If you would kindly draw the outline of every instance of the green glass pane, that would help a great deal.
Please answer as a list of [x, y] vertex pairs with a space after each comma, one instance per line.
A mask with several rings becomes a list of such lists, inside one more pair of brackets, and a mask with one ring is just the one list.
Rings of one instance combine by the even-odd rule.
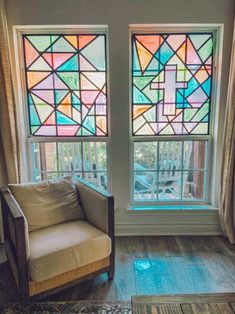
[[189, 35], [189, 37], [191, 40], [195, 48], [198, 49], [211, 37], [211, 34], [191, 34], [193, 35]]
[[74, 47], [69, 44], [62, 36], [60, 39], [59, 39], [52, 45], [51, 50], [53, 52], [74, 52], [76, 51]]
[[184, 121], [189, 122], [187, 121], [191, 121], [191, 120], [198, 110], [199, 109], [194, 109], [190, 108], [192, 109], [185, 109], [184, 112]]
[[38, 130], [40, 126], [31, 126], [30, 131], [31, 129], [31, 134], [33, 134]]
[[209, 111], [209, 104], [207, 101], [198, 111], [194, 118], [193, 117], [192, 121], [201, 121], [203, 117], [204, 119], [205, 115], [207, 115]]
[[157, 103], [162, 100], [163, 100], [163, 90], [153, 89], [150, 88], [150, 85], [148, 85], [143, 91], [151, 101], [153, 103]]
[[27, 36], [27, 38], [34, 46], [39, 52], [41, 52], [48, 48], [49, 46], [55, 42], [55, 40], [60, 36], [48, 35], [31, 35]]
[[79, 76], [77, 72], [58, 72], [57, 74], [67, 85], [70, 89], [75, 90], [79, 90]]
[[145, 112], [143, 115], [148, 122], [155, 122], [156, 120], [156, 108], [155, 106]]
[[94, 135], [94, 134], [86, 129], [87, 128], [81, 127], [81, 135], [84, 136], [89, 136]]
[[143, 77], [136, 76], [138, 77], [133, 77], [133, 82], [139, 90], [141, 90], [149, 84], [154, 78], [154, 76], [141, 76]]
[[198, 52], [203, 62], [205, 61], [211, 56], [213, 45], [212, 39], [209, 40], [202, 46]]

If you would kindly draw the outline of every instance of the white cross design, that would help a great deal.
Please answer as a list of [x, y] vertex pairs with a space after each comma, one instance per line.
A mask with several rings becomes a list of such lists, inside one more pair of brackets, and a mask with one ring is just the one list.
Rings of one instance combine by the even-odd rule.
[[175, 65], [167, 65], [165, 68], [165, 82], [153, 83], [151, 83], [151, 88], [154, 89], [164, 89], [163, 110], [163, 115], [175, 115], [176, 113], [176, 92], [177, 88], [187, 88], [187, 82], [177, 82], [176, 80], [177, 66]]

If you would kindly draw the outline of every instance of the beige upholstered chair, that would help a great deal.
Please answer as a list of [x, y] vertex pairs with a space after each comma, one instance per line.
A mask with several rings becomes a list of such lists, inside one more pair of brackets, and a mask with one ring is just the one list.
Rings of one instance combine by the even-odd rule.
[[[59, 291], [81, 281], [91, 278], [95, 275], [104, 272], [108, 272], [108, 278], [112, 280], [114, 272], [114, 198], [107, 193], [94, 188], [90, 185], [81, 180], [77, 181], [71, 190], [68, 182], [62, 180], [62, 187], [48, 183], [27, 185], [14, 185], [1, 189], [1, 194], [6, 252], [22, 303], [27, 305], [33, 299], [40, 298]], [[50, 209], [41, 207], [41, 201], [49, 201]], [[58, 200], [58, 204], [54, 203], [55, 195]], [[40, 193], [45, 196], [45, 200], [41, 198]]]

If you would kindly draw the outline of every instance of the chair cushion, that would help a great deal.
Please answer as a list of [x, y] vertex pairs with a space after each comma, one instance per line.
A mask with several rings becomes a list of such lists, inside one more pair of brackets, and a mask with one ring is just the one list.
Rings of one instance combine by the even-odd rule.
[[57, 224], [73, 220], [84, 219], [84, 215], [81, 206], [79, 205], [76, 187], [73, 183], [71, 177], [63, 177], [56, 180], [42, 181], [38, 183], [14, 184], [9, 184], [9, 187], [12, 193], [22, 210], [27, 220], [30, 231], [36, 230]]
[[30, 251], [29, 268], [31, 279], [36, 282], [39, 282], [88, 264], [100, 260], [109, 256], [111, 252], [111, 239], [104, 233], [86, 221], [79, 220], [64, 223], [56, 225], [35, 231], [29, 233]]

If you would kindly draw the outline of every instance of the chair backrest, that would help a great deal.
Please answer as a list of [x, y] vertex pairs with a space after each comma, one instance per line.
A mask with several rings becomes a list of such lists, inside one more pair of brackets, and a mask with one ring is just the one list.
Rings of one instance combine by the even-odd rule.
[[[177, 146], [176, 142], [172, 141], [170, 142], [162, 142], [161, 145], [161, 150], [159, 156], [159, 160], [158, 169], [160, 169], [159, 174], [158, 180], [159, 182], [170, 181], [175, 181], [180, 179], [181, 177], [181, 171], [182, 167], [181, 162], [182, 164], [181, 142]], [[184, 154], [183, 158], [184, 168], [187, 169], [190, 161], [190, 157], [192, 148], [192, 144], [190, 145], [191, 141], [187, 146], [187, 150], [184, 150]]]
[[172, 181], [179, 180], [181, 176], [181, 173], [176, 170], [180, 170], [181, 166], [181, 155], [177, 148], [174, 141], [171, 142], [161, 142], [161, 145], [159, 157], [158, 169], [160, 169], [159, 174], [159, 179], [158, 177], [159, 182], [168, 181]]

